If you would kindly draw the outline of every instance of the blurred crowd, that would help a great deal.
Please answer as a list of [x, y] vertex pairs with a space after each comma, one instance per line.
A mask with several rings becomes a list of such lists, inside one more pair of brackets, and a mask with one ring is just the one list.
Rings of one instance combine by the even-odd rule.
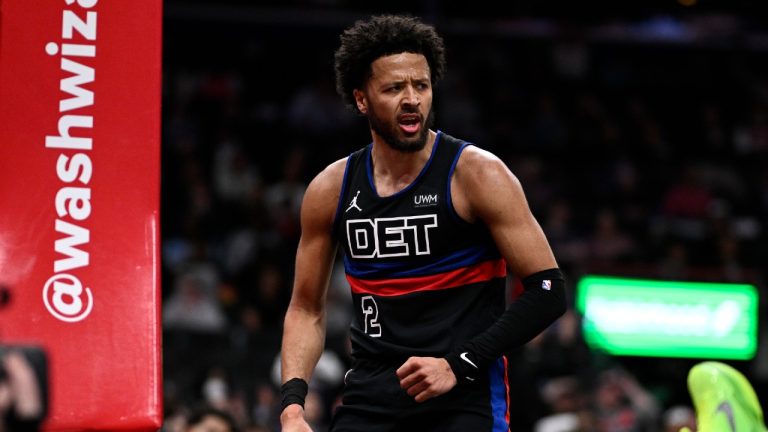
[[[446, 33], [448, 78], [435, 90], [436, 127], [498, 154], [521, 181], [532, 210], [549, 239], [573, 293], [577, 280], [584, 274], [620, 275], [678, 280], [755, 283], [765, 299], [768, 198], [768, 55], [746, 49], [587, 40], [579, 28], [565, 27], [552, 37], [507, 36], [455, 31]], [[334, 91], [332, 60], [341, 26], [248, 25], [225, 23], [202, 35], [192, 22], [173, 22], [173, 33], [166, 22], [162, 147], [162, 223], [165, 431], [181, 431], [201, 404], [226, 412], [241, 431], [279, 431], [279, 359], [282, 319], [290, 297], [295, 251], [300, 234], [299, 209], [306, 185], [321, 168], [371, 141], [366, 122], [344, 107]], [[572, 308], [556, 324], [528, 344], [509, 354], [512, 429], [542, 431], [675, 431], [694, 420], [684, 378], [696, 359], [617, 358], [590, 351], [582, 339], [579, 314]], [[342, 266], [336, 265], [329, 287], [327, 345], [310, 386], [305, 410], [316, 430], [324, 430], [340, 393], [343, 376], [350, 363], [347, 329], [351, 315], [349, 293]], [[768, 340], [762, 340], [756, 360], [733, 363], [751, 379], [759, 394], [768, 390]]]

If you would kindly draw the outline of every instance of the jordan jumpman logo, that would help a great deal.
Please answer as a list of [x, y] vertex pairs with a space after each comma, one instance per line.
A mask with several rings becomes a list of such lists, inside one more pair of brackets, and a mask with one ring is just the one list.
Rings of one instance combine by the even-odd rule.
[[359, 189], [356, 193], [356, 194], [350, 203], [349, 207], [346, 209], [345, 213], [352, 209], [352, 208], [356, 208], [358, 211], [362, 211], [362, 209], [358, 206], [357, 201], [358, 196], [359, 196], [360, 191]]

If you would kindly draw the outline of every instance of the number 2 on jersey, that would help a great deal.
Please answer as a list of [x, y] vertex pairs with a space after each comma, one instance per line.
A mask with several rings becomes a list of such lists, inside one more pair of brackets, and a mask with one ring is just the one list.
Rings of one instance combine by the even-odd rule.
[[364, 329], [365, 333], [372, 337], [381, 337], [381, 326], [378, 320], [378, 308], [373, 296], [366, 296], [361, 298], [361, 306], [364, 317], [365, 328]]

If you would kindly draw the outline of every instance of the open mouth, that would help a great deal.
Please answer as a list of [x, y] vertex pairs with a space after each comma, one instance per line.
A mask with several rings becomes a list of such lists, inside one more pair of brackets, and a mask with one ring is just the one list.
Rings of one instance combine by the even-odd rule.
[[421, 126], [421, 116], [415, 113], [413, 114], [402, 114], [398, 116], [398, 124], [400, 128], [405, 134], [409, 135], [416, 134], [419, 130]]

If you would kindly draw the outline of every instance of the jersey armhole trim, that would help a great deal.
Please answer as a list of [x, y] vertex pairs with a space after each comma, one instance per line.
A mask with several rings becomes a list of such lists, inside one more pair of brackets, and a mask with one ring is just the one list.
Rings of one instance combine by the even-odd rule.
[[447, 189], [446, 196], [448, 212], [454, 220], [468, 225], [473, 225], [467, 221], [460, 216], [456, 211], [452, 201], [451, 192], [451, 187], [452, 179], [456, 166], [461, 155], [465, 148], [474, 144], [462, 141], [461, 145], [455, 156], [448, 173], [448, 177], [446, 191]]
[[338, 233], [338, 225], [340, 221], [341, 210], [343, 206], [342, 204], [346, 194], [347, 186], [347, 182], [350, 165], [353, 158], [351, 153], [347, 159], [344, 172], [342, 179], [342, 185], [340, 193], [338, 200], [337, 207], [334, 217], [332, 225], [332, 229], [333, 233]]

